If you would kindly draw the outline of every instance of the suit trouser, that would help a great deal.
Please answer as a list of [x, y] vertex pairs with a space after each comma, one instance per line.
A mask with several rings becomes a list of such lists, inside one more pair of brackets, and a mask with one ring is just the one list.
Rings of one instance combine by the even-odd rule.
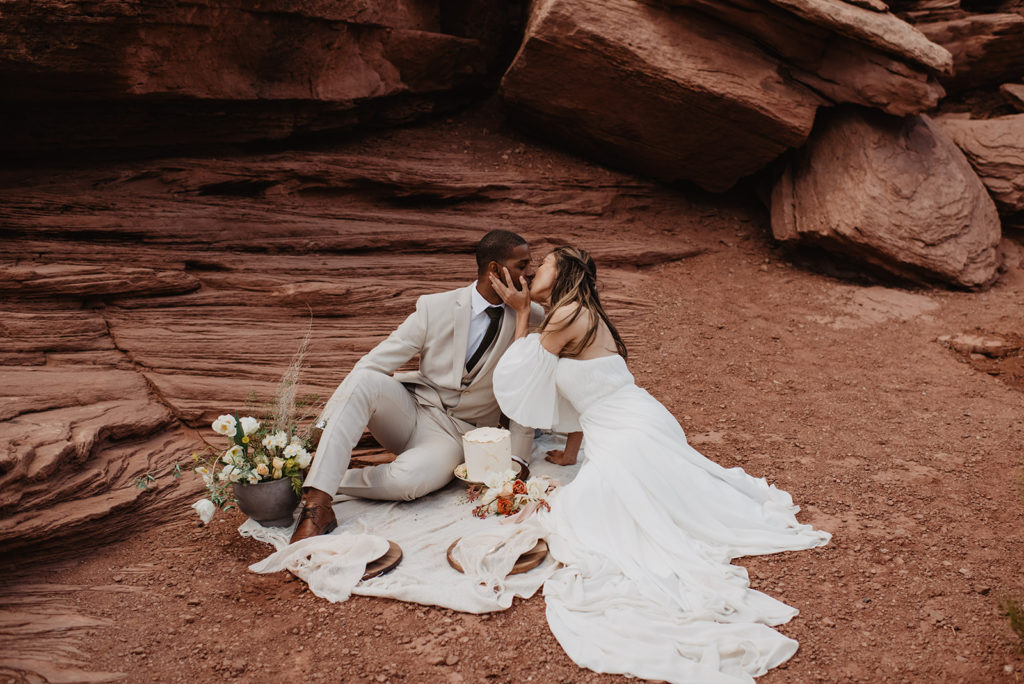
[[[396, 379], [380, 372], [358, 369], [351, 372], [335, 392], [327, 406], [327, 422], [304, 485], [332, 494], [336, 492], [361, 498], [391, 500], [412, 500], [445, 486], [452, 478], [454, 468], [464, 460], [461, 441], [441, 427], [427, 409], [420, 407], [412, 393]], [[359, 469], [348, 469], [352, 451], [366, 427], [384, 448], [398, 455], [393, 462]]]

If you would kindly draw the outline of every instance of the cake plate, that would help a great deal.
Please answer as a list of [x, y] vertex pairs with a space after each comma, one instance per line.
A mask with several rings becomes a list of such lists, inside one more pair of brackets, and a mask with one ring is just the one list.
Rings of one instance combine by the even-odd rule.
[[[513, 469], [518, 469], [517, 475], [517, 479], [525, 481], [529, 479], [530, 473], [529, 466], [524, 462], [513, 456], [512, 459]], [[466, 474], [466, 464], [462, 463], [454, 468], [454, 477], [469, 484], [485, 484], [482, 482], [475, 481], [469, 479]]]

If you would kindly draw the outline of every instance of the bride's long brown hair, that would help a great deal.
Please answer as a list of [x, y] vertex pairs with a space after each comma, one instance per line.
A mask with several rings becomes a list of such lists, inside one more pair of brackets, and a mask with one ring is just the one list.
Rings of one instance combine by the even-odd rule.
[[610, 320], [600, 302], [597, 290], [596, 263], [585, 250], [570, 246], [563, 246], [554, 250], [557, 272], [550, 296], [550, 309], [540, 326], [542, 330], [547, 329], [554, 312], [562, 307], [573, 304], [577, 305], [571, 316], [557, 330], [570, 326], [585, 310], [592, 314], [589, 327], [585, 335], [576, 343], [565, 348], [560, 354], [570, 358], [580, 355], [596, 337], [601, 320], [603, 321], [613, 337], [618, 354], [625, 358], [627, 354], [626, 347], [617, 330]]

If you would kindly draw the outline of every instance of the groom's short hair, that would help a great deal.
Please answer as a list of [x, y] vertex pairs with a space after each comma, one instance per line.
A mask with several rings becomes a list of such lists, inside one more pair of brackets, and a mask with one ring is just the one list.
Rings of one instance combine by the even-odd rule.
[[476, 248], [476, 260], [478, 267], [478, 272], [483, 272], [491, 261], [500, 263], [508, 259], [515, 248], [526, 243], [525, 239], [519, 235], [510, 231], [497, 229], [489, 232], [481, 239]]

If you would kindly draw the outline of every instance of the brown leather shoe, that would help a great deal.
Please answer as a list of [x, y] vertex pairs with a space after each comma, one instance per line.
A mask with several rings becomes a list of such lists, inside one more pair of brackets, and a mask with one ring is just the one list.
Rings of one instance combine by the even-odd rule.
[[298, 524], [291, 538], [289, 543], [294, 543], [303, 539], [332, 532], [337, 526], [337, 519], [331, 505], [313, 502], [305, 500]]

